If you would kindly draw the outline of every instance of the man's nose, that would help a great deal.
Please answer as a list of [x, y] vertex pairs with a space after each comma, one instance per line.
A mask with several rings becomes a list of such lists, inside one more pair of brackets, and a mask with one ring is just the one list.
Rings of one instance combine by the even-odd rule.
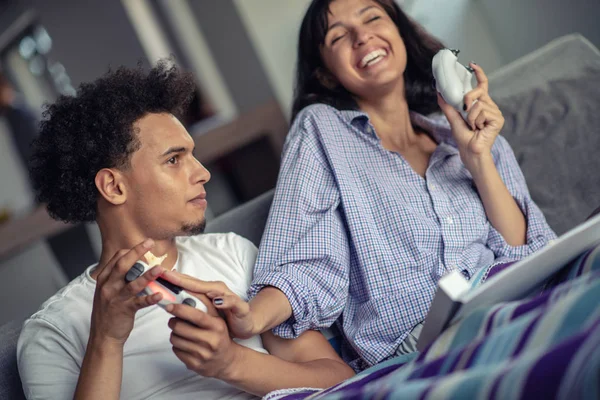
[[196, 159], [195, 160], [197, 164], [196, 167], [194, 171], [193, 179], [194, 183], [202, 183], [204, 184], [210, 180], [211, 176], [210, 172]]

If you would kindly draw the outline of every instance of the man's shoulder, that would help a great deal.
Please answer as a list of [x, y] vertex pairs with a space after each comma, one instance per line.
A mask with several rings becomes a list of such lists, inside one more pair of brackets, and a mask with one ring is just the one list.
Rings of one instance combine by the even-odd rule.
[[85, 351], [95, 288], [95, 283], [89, 278], [89, 268], [85, 273], [75, 279], [46, 301], [42, 305], [38, 311], [25, 321], [19, 337], [17, 347], [18, 359], [20, 366], [31, 361], [31, 357], [50, 356], [55, 356], [57, 346], [72, 355], [80, 354]]
[[30, 325], [45, 324], [53, 326], [58, 329], [63, 329], [63, 326], [68, 326], [73, 321], [80, 321], [83, 315], [87, 321], [92, 308], [95, 286], [89, 275], [90, 266], [83, 274], [76, 278], [43, 303], [39, 309], [30, 317], [25, 321], [24, 330]]
[[236, 252], [240, 250], [240, 248], [255, 248], [254, 244], [247, 239], [233, 232], [229, 232], [225, 233], [206, 233], [198, 235], [182, 237], [178, 237], [176, 240], [179, 247], [187, 248], [191, 250], [206, 249], [216, 249], [227, 252], [231, 251]]
[[252, 242], [234, 233], [213, 233], [177, 239], [177, 245], [182, 254], [181, 272], [200, 277], [212, 274], [215, 277], [208, 280], [225, 280], [225, 276], [230, 276], [232, 281], [245, 280], [252, 274], [253, 268], [257, 253], [257, 249]]

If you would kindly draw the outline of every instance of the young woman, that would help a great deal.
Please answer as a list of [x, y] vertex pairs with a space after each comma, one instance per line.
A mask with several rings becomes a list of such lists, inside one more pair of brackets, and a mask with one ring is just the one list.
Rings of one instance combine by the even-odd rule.
[[[273, 328], [277, 335], [290, 339], [309, 329], [325, 328], [337, 321], [347, 342], [342, 356], [357, 370], [395, 355], [414, 351], [420, 329], [434, 295], [438, 280], [451, 269], [458, 269], [468, 279], [481, 268], [522, 258], [542, 247], [555, 236], [529, 194], [522, 172], [507, 141], [499, 135], [504, 123], [502, 113], [489, 95], [486, 75], [480, 66], [472, 63], [478, 85], [464, 97], [467, 122], [432, 89], [431, 59], [443, 45], [410, 20], [392, 0], [314, 0], [308, 8], [300, 33], [294, 119], [286, 144], [274, 200], [257, 261], [249, 306], [222, 287], [206, 286], [217, 307], [225, 310], [232, 333], [242, 338]], [[444, 115], [436, 119], [426, 116], [441, 110]]]

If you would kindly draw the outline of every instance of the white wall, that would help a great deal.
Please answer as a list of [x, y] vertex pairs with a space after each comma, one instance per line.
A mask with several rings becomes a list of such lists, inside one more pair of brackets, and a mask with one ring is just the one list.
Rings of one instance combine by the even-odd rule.
[[253, 45], [266, 72], [274, 92], [285, 114], [289, 117], [290, 113], [293, 95], [293, 90], [298, 34], [302, 18], [310, 0], [235, 0], [235, 4]]
[[509, 62], [538, 48], [555, 38], [569, 33], [580, 32], [600, 49], [600, 0], [478, 0], [481, 12], [488, 24], [489, 28], [498, 44], [504, 58]]
[[[298, 34], [302, 18], [310, 0], [235, 0], [238, 11], [268, 76], [277, 98], [288, 117], [292, 101]], [[466, 63], [472, 59], [482, 66], [488, 73], [505, 64], [477, 8], [472, 6], [472, 0], [411, 0], [403, 2], [407, 7], [406, 11], [448, 46], [461, 49], [460, 60]]]
[[447, 47], [460, 49], [459, 61], [465, 65], [470, 61], [474, 61], [481, 66], [488, 74], [505, 64], [507, 60], [501, 55], [495, 40], [488, 28], [485, 20], [474, 0], [420, 0], [410, 2], [411, 6], [407, 11], [413, 18], [444, 43]]

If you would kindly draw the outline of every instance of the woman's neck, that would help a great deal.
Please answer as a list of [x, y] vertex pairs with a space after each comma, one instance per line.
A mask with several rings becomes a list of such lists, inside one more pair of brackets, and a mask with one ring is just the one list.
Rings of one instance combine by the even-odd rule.
[[380, 139], [386, 148], [392, 147], [397, 150], [401, 151], [411, 147], [417, 143], [418, 137], [413, 128], [410, 119], [409, 109], [404, 95], [404, 91], [397, 90], [392, 93], [377, 98], [362, 100], [357, 100], [360, 109], [366, 112]]

